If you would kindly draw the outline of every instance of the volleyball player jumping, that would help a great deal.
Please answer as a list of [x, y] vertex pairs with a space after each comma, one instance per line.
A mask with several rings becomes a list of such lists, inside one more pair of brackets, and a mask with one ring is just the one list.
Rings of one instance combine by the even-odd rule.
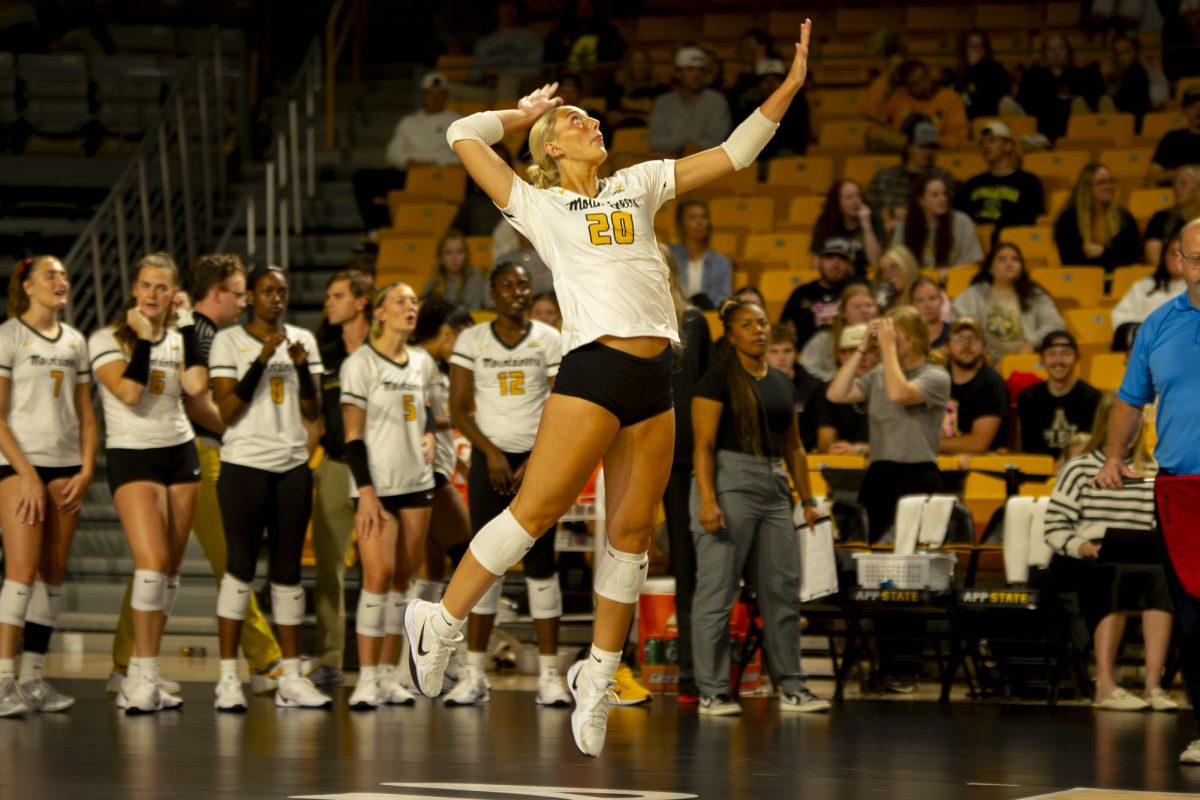
[[[598, 121], [554, 97], [555, 83], [522, 98], [517, 109], [478, 113], [452, 123], [446, 136], [471, 176], [550, 266], [563, 315], [563, 359], [553, 393], [546, 405], [522, 485], [509, 508], [485, 526], [473, 540], [440, 604], [414, 600], [406, 610], [413, 676], [424, 695], [440, 693], [445, 668], [469, 612], [487, 590], [570, 507], [601, 458], [605, 466], [607, 546], [595, 569], [596, 612], [591, 655], [568, 671], [568, 683], [576, 703], [571, 722], [576, 746], [586, 755], [599, 756], [604, 746], [612, 681], [646, 571], [654, 515], [668, 480], [674, 440], [671, 388], [671, 343], [678, 343], [678, 325], [653, 227], [654, 213], [668, 200], [754, 162], [805, 81], [811, 21], [804, 21], [790, 72], [778, 89], [718, 147], [678, 160], [649, 161], [600, 180], [598, 172], [607, 155]], [[529, 148], [536, 164], [529, 170], [535, 186], [523, 182], [490, 148], [507, 134], [530, 127]]]

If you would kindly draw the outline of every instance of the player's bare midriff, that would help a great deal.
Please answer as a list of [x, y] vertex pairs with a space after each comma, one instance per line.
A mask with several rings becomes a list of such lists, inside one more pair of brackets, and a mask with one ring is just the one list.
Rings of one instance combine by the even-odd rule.
[[669, 346], [670, 342], [666, 337], [641, 336], [637, 337], [620, 337], [607, 335], [599, 337], [596, 341], [610, 348], [641, 358], [652, 358], [660, 354]]

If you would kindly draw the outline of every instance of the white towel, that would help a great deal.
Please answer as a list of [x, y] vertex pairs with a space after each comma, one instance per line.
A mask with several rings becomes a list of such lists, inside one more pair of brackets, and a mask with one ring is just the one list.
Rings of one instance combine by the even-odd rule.
[[957, 497], [953, 495], [938, 494], [929, 496], [924, 506], [917, 539], [918, 543], [930, 549], [939, 549], [945, 542], [949, 525]]
[[1006, 579], [1009, 583], [1028, 583], [1032, 520], [1034, 499], [1029, 497], [1012, 497], [1007, 500], [1005, 507], [1003, 545], [1003, 556]]
[[1054, 553], [1045, 540], [1045, 517], [1050, 497], [1040, 497], [1034, 501], [1029, 537], [1029, 566], [1034, 567], [1048, 567]]
[[895, 522], [895, 538], [894, 553], [898, 555], [912, 555], [915, 551], [921, 524], [922, 513], [928, 499], [929, 495], [912, 495], [903, 497], [898, 501]]

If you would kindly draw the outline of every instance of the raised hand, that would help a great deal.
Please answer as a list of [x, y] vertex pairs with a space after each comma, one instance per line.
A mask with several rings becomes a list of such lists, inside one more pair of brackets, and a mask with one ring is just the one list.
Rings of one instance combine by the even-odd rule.
[[787, 80], [794, 81], [797, 86], [803, 86], [806, 80], [808, 68], [809, 47], [812, 24], [810, 19], [806, 19], [801, 26], [799, 41], [795, 43], [796, 53]]
[[257, 359], [266, 366], [280, 345], [286, 342], [286, 335], [280, 331], [268, 337], [263, 343], [262, 349]]
[[295, 366], [302, 366], [307, 362], [308, 352], [304, 345], [301, 341], [297, 341], [288, 343], [288, 355]]
[[137, 307], [129, 309], [126, 316], [126, 321], [129, 326], [140, 339], [150, 339], [152, 335], [151, 324]]
[[564, 100], [555, 96], [559, 83], [553, 82], [535, 90], [518, 101], [517, 109], [525, 113], [530, 123], [541, 117], [545, 112], [562, 104]]

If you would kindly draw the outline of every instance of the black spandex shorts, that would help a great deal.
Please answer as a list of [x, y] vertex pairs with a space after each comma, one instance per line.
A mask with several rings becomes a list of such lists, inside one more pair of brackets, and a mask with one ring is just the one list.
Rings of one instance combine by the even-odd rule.
[[106, 451], [108, 484], [113, 495], [124, 484], [137, 481], [145, 481], [167, 486], [185, 483], [197, 483], [201, 480], [199, 459], [195, 444], [193, 440], [174, 446], [144, 449], [110, 449]]
[[673, 408], [671, 377], [673, 362], [672, 348], [668, 347], [659, 355], [646, 359], [627, 354], [593, 341], [568, 353], [562, 360], [553, 389], [554, 393], [581, 398], [605, 408], [617, 417], [622, 427], [630, 426]]
[[[65, 467], [45, 467], [35, 466], [35, 470], [43, 484], [47, 485], [55, 480], [73, 477], [81, 471], [82, 467], [78, 465]], [[16, 470], [10, 465], [0, 465], [0, 481], [18, 474]]]
[[445, 486], [449, 485], [451, 481], [449, 477], [439, 472], [434, 471], [434, 476], [435, 482], [434, 491], [439, 490]]
[[380, 502], [388, 513], [395, 515], [402, 509], [431, 507], [433, 503], [436, 488], [398, 495], [379, 497]]

